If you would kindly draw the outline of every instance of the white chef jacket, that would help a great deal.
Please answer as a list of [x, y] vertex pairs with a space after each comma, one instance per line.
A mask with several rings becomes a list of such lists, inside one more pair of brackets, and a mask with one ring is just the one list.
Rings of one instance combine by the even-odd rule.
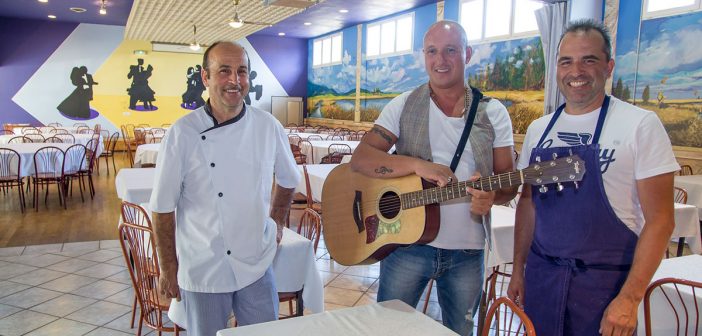
[[156, 165], [155, 181], [150, 203], [151, 210], [158, 213], [176, 212], [176, 248], [178, 260], [178, 283], [180, 288], [194, 292], [217, 293], [236, 291], [260, 279], [272, 263], [276, 250], [276, 224], [269, 216], [274, 171], [277, 184], [285, 188], [295, 188], [301, 177], [282, 126], [270, 113], [246, 105], [240, 116], [219, 125], [204, 106], [177, 120], [162, 141]]

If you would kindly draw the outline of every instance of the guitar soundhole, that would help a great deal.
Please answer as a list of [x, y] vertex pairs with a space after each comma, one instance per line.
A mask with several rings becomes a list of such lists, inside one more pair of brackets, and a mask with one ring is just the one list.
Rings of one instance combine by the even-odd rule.
[[401, 206], [400, 198], [395, 192], [389, 191], [382, 195], [379, 201], [379, 212], [383, 217], [388, 219], [392, 219], [397, 216], [400, 210]]

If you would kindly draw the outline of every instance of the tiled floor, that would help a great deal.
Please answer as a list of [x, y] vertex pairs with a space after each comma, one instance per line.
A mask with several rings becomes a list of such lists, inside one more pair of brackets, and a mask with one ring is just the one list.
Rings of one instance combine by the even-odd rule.
[[[134, 294], [118, 241], [114, 240], [0, 248], [0, 335], [6, 336], [23, 335], [60, 335], [64, 336], [79, 335], [134, 335], [137, 330], [130, 328], [131, 306]], [[376, 300], [379, 265], [345, 267], [331, 260], [321, 240], [317, 255], [317, 266], [325, 286], [325, 309], [330, 310], [372, 303]], [[430, 299], [428, 314], [436, 319], [441, 319], [435, 292]], [[287, 303], [280, 307], [281, 314], [287, 313]], [[142, 334], [148, 334], [152, 331], [145, 327]], [[422, 308], [425, 302], [421, 301], [418, 306]]]

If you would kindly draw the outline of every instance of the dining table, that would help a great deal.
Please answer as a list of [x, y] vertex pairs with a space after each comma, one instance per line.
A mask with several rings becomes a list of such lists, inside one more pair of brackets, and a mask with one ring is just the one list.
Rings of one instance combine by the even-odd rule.
[[[75, 144], [61, 143], [9, 143], [7, 144], [0, 144], [0, 148], [7, 148], [16, 151], [20, 157], [20, 164], [19, 175], [22, 177], [29, 176], [35, 173], [34, 162], [34, 154], [40, 149], [44, 147], [55, 147], [65, 152], [70, 147]], [[73, 161], [69, 163], [69, 167], [73, 168], [73, 170], [77, 169], [80, 164], [83, 168], [87, 167], [85, 160], [79, 161], [79, 158], [73, 158]], [[63, 160], [53, 168], [53, 172], [61, 174]], [[16, 166], [12, 166], [10, 171], [12, 174], [16, 174]], [[100, 156], [101, 151], [99, 146], [97, 155]]]
[[435, 335], [440, 336], [457, 334], [431, 318], [399, 300], [391, 300], [371, 304], [328, 311], [318, 314], [313, 314], [295, 318], [224, 329], [217, 332], [216, 336], [236, 336], [245, 335], [249, 336], [288, 335], [324, 336], [328, 335], [351, 336], [359, 335], [378, 336], [394, 335], [413, 336]]
[[161, 143], [149, 143], [147, 144], [142, 144], [138, 146], [135, 152], [134, 159], [134, 163], [133, 167], [137, 167], [138, 168], [144, 166], [154, 166], [156, 163]]
[[[360, 143], [360, 141], [342, 140], [314, 140], [310, 142], [312, 146], [311, 150], [308, 148], [301, 148], [302, 154], [306, 155], [308, 159], [307, 164], [317, 164], [321, 163], [323, 157], [329, 154], [329, 146], [333, 144], [344, 144], [349, 146], [352, 153]], [[309, 159], [312, 157], [313, 161]]]
[[123, 168], [119, 170], [115, 179], [115, 185], [118, 198], [125, 201], [135, 204], [139, 204], [149, 202], [153, 187], [153, 183], [155, 176], [155, 168]]
[[[70, 134], [74, 137], [75, 141], [74, 143], [77, 144], [87, 145], [89, 141], [93, 138], [94, 134]], [[0, 145], [6, 144], [13, 138], [20, 136], [21, 135], [0, 135]], [[103, 140], [101, 136], [97, 135], [94, 136], [99, 136], [99, 142], [98, 146], [100, 152], [102, 152]], [[41, 134], [45, 139], [51, 137], [55, 136], [58, 134], [50, 133], [43, 133]]]
[[693, 205], [697, 207], [699, 214], [700, 218], [702, 218], [702, 175], [686, 175], [682, 176], [674, 176], [674, 186], [684, 189], [687, 193], [687, 204]]

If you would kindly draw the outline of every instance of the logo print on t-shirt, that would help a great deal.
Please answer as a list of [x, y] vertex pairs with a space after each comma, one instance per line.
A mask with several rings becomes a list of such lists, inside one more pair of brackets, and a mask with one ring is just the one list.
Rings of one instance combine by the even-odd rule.
[[592, 138], [592, 133], [584, 133], [562, 132], [557, 132], [557, 135], [560, 140], [566, 143], [571, 146], [587, 145]]

